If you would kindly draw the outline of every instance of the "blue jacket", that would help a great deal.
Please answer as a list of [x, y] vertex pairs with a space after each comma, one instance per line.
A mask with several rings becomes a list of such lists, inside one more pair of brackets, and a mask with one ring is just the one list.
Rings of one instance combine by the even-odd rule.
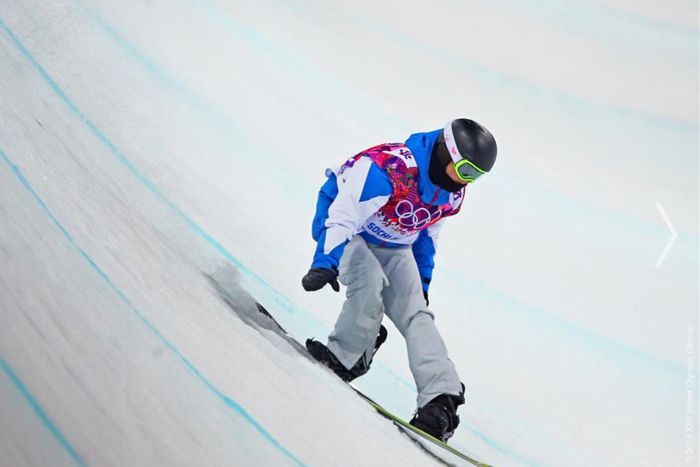
[[[400, 235], [377, 222], [375, 213], [385, 205], [393, 193], [392, 184], [388, 174], [367, 157], [350, 159], [340, 167], [326, 170], [327, 180], [320, 189], [311, 235], [317, 244], [311, 268], [337, 268], [345, 247], [351, 238], [359, 234], [368, 242], [390, 248], [410, 244], [426, 291], [432, 278], [436, 241], [444, 219], [411, 235]], [[451, 203], [458, 208], [463, 198], [463, 193], [455, 194], [444, 190], [432, 183], [428, 172], [432, 148], [443, 130], [436, 130], [431, 132], [412, 134], [401, 147], [402, 153], [415, 160], [418, 170], [418, 193], [422, 202], [431, 205], [440, 205]]]

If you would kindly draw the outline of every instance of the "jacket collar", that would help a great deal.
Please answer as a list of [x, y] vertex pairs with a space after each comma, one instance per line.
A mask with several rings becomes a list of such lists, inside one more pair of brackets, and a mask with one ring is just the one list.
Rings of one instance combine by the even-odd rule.
[[406, 141], [405, 145], [409, 148], [413, 155], [418, 166], [418, 190], [421, 201], [427, 204], [436, 205], [445, 204], [449, 202], [451, 193], [443, 189], [432, 183], [429, 176], [429, 169], [430, 159], [434, 145], [442, 132], [442, 129], [429, 132], [412, 134]]

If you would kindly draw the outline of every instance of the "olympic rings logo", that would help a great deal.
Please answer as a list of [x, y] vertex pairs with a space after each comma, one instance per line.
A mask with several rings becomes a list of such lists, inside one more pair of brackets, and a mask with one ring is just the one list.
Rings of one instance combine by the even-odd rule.
[[[433, 216], [426, 208], [422, 208], [415, 209], [415, 206], [409, 200], [401, 200], [397, 205], [395, 209], [399, 224], [405, 227], [415, 230], [419, 230], [429, 224], [433, 220]], [[438, 218], [442, 213], [440, 209], [436, 214]]]

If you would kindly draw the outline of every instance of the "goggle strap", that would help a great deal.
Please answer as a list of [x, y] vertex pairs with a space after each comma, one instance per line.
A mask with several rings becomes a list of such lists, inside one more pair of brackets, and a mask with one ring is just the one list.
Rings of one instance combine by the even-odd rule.
[[463, 158], [457, 146], [452, 129], [452, 121], [448, 122], [443, 131], [445, 143], [449, 154], [455, 164], [462, 160]]

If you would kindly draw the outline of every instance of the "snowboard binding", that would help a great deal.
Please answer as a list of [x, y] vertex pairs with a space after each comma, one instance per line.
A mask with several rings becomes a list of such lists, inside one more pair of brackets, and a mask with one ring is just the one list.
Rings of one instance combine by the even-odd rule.
[[329, 349], [322, 343], [313, 339], [306, 339], [306, 347], [310, 355], [316, 360], [322, 363], [330, 369], [345, 382], [350, 382], [368, 372], [373, 357], [379, 348], [385, 341], [388, 334], [386, 328], [381, 324], [376, 340], [371, 359], [367, 360], [364, 355], [359, 359], [351, 369], [347, 369]]
[[444, 442], [446, 442], [454, 433], [460, 421], [457, 412], [458, 406], [464, 404], [465, 400], [464, 395], [464, 385], [462, 385], [462, 393], [458, 395], [442, 394], [436, 397], [422, 407], [417, 410], [414, 416], [409, 423], [419, 429]]

